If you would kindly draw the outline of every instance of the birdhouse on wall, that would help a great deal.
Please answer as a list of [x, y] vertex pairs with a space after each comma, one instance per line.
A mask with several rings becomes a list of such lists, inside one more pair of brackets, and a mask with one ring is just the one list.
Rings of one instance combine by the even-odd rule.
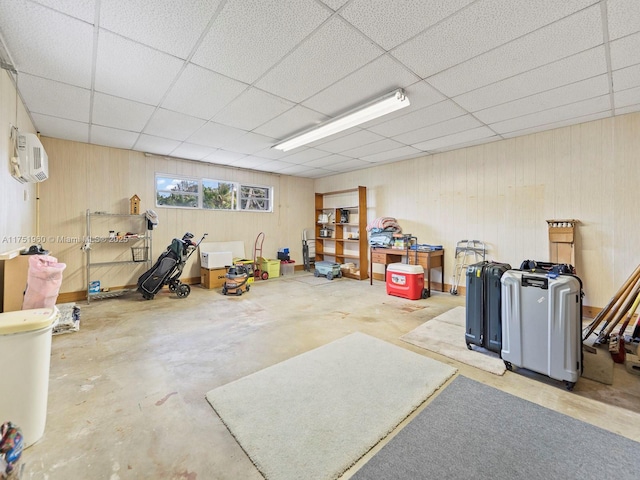
[[136, 215], [140, 214], [140, 198], [136, 195], [135, 195], [130, 198], [130, 214], [132, 215]]

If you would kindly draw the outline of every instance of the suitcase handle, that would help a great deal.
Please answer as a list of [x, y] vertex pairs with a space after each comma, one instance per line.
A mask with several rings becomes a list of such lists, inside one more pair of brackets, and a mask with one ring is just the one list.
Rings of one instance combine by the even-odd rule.
[[547, 290], [548, 288], [548, 278], [544, 277], [535, 277], [523, 275], [522, 278], [522, 287], [535, 287]]

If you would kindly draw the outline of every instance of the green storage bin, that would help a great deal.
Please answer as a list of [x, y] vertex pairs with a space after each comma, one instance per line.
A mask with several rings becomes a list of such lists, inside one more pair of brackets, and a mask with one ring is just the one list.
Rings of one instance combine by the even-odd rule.
[[270, 278], [276, 278], [280, 276], [280, 260], [276, 259], [267, 259], [260, 257], [260, 262], [261, 268], [260, 266], [262, 272], [267, 272]]

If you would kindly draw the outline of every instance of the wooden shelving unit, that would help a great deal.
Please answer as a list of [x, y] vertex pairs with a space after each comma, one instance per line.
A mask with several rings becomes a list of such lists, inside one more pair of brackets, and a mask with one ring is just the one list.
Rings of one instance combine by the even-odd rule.
[[[369, 263], [368, 258], [368, 244], [366, 232], [367, 212], [366, 187], [361, 186], [352, 189], [315, 194], [315, 219], [316, 223], [315, 234], [315, 261], [331, 261], [342, 264], [352, 263], [356, 266], [354, 271], [343, 271], [343, 275], [350, 278], [361, 280], [368, 278]], [[344, 202], [336, 205], [337, 201]]]

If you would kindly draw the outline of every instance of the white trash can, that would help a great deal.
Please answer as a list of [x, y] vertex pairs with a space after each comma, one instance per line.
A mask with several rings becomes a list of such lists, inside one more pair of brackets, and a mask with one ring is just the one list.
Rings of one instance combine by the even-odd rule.
[[22, 430], [25, 448], [39, 440], [43, 435], [46, 421], [52, 334], [53, 325], [58, 313], [57, 307], [0, 313], [0, 383], [2, 390], [0, 397], [0, 423], [10, 421]]

